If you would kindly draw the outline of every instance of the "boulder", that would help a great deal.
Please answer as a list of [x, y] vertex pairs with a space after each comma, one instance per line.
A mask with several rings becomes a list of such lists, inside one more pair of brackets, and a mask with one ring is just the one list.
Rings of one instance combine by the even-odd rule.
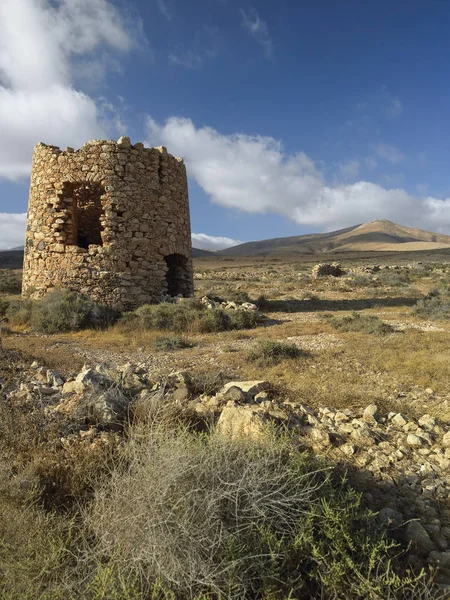
[[219, 433], [229, 436], [233, 438], [247, 437], [255, 439], [259, 439], [264, 436], [265, 430], [265, 419], [261, 413], [257, 412], [246, 406], [242, 406], [231, 404], [225, 406], [218, 420], [216, 428]]
[[231, 387], [235, 387], [239, 388], [244, 392], [248, 393], [253, 396], [259, 393], [270, 389], [271, 385], [269, 381], [263, 380], [256, 380], [252, 381], [233, 381], [225, 384], [221, 391], [221, 393], [225, 395], [226, 393]]
[[434, 545], [428, 533], [419, 521], [412, 521], [407, 524], [405, 531], [405, 541], [411, 544], [415, 550], [421, 554], [428, 554], [434, 549]]

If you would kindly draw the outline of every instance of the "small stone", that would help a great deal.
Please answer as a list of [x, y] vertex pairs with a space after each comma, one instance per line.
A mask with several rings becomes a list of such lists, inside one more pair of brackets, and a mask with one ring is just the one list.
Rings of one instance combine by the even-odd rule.
[[377, 422], [379, 417], [378, 409], [377, 405], [373, 404], [367, 406], [363, 414], [363, 420], [367, 422]]
[[408, 420], [402, 413], [398, 413], [391, 419], [392, 423], [393, 423], [398, 426], [401, 427], [405, 426], [408, 422]]
[[429, 562], [443, 569], [450, 569], [450, 552], [438, 552], [434, 550], [430, 552], [428, 559]]
[[339, 448], [345, 454], [348, 456], [352, 456], [356, 452], [356, 448], [354, 445], [350, 444], [345, 444]]
[[[249, 395], [244, 392], [240, 387], [236, 386], [231, 386], [222, 394], [227, 400], [231, 400], [235, 402], [243, 404], [247, 401]], [[251, 400], [251, 395], [250, 398]]]
[[246, 392], [254, 396], [260, 392], [268, 390], [271, 386], [270, 382], [263, 380], [257, 380], [253, 381], [233, 381], [225, 384], [221, 391], [221, 393], [225, 394], [229, 388], [234, 387], [234, 386], [240, 388], [244, 392]]
[[188, 400], [190, 396], [189, 388], [186, 385], [178, 387], [172, 394], [172, 398], [176, 403], [180, 403], [184, 402]]
[[436, 418], [428, 414], [424, 414], [418, 421], [418, 424], [425, 429], [430, 430], [434, 429], [433, 428], [437, 423], [437, 422]]
[[332, 442], [329, 433], [321, 429], [316, 428], [311, 431], [311, 436], [315, 442], [321, 445], [328, 446], [330, 446]]
[[408, 543], [411, 543], [414, 549], [423, 554], [427, 554], [433, 550], [434, 546], [432, 541], [428, 533], [419, 521], [412, 521], [407, 524], [405, 531], [405, 538]]
[[131, 146], [131, 142], [129, 137], [125, 136], [122, 136], [118, 139], [117, 144], [125, 147], [129, 147]]
[[450, 431], [448, 431], [448, 432], [444, 434], [442, 441], [443, 446], [447, 448], [450, 448]]
[[411, 446], [415, 446], [417, 447], [422, 446], [425, 444], [425, 440], [422, 438], [414, 434], [408, 434], [406, 442]]

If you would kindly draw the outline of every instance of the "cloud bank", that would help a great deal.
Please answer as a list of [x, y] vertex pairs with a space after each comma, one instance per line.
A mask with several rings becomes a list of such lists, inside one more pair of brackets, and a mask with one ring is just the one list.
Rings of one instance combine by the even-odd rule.
[[192, 241], [193, 247], [200, 249], [209, 250], [220, 250], [243, 243], [241, 241], [232, 239], [227, 237], [216, 236], [212, 236], [202, 233], [192, 233]]
[[[270, 137], [252, 136], [245, 134], [223, 135], [211, 127], [196, 127], [190, 119], [175, 117], [170, 118], [163, 124], [158, 124], [150, 116], [147, 120], [147, 133], [151, 143], [162, 144], [168, 147], [171, 153], [181, 156], [185, 159], [189, 173], [210, 197], [213, 202], [222, 206], [251, 213], [275, 213], [291, 219], [299, 224], [322, 230], [331, 230], [377, 219], [388, 219], [402, 224], [450, 234], [450, 199], [439, 199], [428, 196], [414, 197], [401, 188], [387, 189], [379, 185], [365, 181], [335, 185], [330, 185], [312, 160], [305, 153], [285, 154], [280, 142]], [[384, 152], [392, 158], [398, 160], [398, 155], [388, 152]]]
[[26, 213], [22, 214], [16, 214], [0, 213], [0, 249], [7, 249], [22, 246], [24, 242], [26, 222]]
[[96, 52], [104, 48], [125, 52], [131, 48], [132, 42], [125, 23], [114, 6], [105, 0], [14, 0], [14, 2], [0, 2], [0, 178], [15, 179], [29, 174], [32, 150], [38, 141], [47, 141], [57, 145], [81, 146], [86, 140], [96, 137], [105, 137], [108, 128], [102, 118], [102, 106], [87, 95], [73, 86], [76, 74], [92, 72], [102, 75], [108, 60], [98, 58]]

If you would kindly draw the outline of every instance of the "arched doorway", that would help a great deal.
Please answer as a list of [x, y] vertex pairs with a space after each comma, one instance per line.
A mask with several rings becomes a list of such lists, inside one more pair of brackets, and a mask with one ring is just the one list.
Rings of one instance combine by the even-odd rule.
[[188, 266], [188, 260], [184, 255], [174, 253], [165, 257], [165, 260], [167, 267], [166, 279], [167, 283], [167, 292], [169, 295], [174, 297], [179, 295], [188, 296], [190, 291], [189, 286], [190, 280]]

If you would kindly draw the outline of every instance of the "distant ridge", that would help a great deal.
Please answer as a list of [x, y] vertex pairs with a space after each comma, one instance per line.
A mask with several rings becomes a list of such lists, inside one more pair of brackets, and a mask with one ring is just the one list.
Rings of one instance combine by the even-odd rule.
[[387, 220], [377, 220], [370, 222], [327, 233], [311, 234], [249, 242], [216, 252], [220, 256], [247, 256], [291, 254], [319, 254], [339, 252], [380, 251], [398, 252], [413, 251], [435, 250], [445, 248], [450, 248], [450, 236], [402, 226]]
[[215, 252], [214, 252], [202, 249], [192, 248], [192, 253], [194, 258], [210, 256], [213, 256], [217, 253]]

